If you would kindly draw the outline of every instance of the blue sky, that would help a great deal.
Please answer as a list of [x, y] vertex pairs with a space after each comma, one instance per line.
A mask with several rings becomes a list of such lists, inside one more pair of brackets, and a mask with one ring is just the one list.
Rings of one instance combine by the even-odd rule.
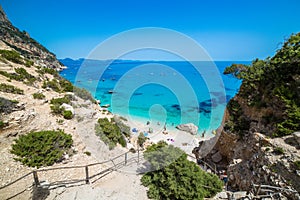
[[[159, 27], [172, 29], [188, 35], [202, 45], [214, 60], [252, 60], [256, 58], [263, 58], [273, 55], [280, 46], [281, 42], [291, 34], [300, 31], [300, 0], [254, 0], [250, 1], [236, 0], [217, 1], [213, 0], [192, 0], [188, 1], [171, 0], [76, 0], [51, 0], [46, 1], [36, 0], [0, 0], [1, 4], [12, 23], [21, 30], [26, 30], [34, 38], [56, 54], [58, 58], [70, 57], [75, 58], [86, 57], [95, 46], [111, 36], [120, 32], [135, 28], [148, 27]], [[133, 59], [143, 59], [143, 55], [133, 55]], [[164, 59], [164, 55], [156, 55], [158, 59]]]

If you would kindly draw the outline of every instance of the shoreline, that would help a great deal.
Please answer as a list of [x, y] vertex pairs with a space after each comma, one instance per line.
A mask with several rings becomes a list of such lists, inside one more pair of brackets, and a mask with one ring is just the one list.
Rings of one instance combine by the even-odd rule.
[[[184, 131], [179, 130], [174, 126], [166, 126], [166, 133], [164, 133], [164, 124], [158, 124], [154, 122], [147, 124], [147, 120], [142, 118], [115, 114], [112, 113], [112, 115], [121, 117], [127, 119], [123, 121], [126, 125], [130, 127], [131, 137], [127, 146], [129, 148], [136, 145], [137, 139], [140, 133], [144, 133], [144, 134], [148, 139], [144, 145], [146, 147], [152, 144], [160, 141], [164, 141], [169, 144], [173, 145], [180, 148], [188, 154], [192, 154], [192, 150], [199, 145], [200, 141], [208, 140], [216, 135], [212, 134], [212, 130], [207, 131], [203, 138], [198, 131], [197, 136]], [[152, 133], [149, 133], [149, 129], [153, 129]], [[137, 129], [134, 131], [132, 130]]]

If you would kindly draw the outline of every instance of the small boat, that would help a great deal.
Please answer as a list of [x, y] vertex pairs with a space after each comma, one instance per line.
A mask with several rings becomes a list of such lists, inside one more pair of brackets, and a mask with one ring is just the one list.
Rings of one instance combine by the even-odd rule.
[[109, 94], [113, 94], [115, 92], [113, 90], [109, 90], [108, 92]]

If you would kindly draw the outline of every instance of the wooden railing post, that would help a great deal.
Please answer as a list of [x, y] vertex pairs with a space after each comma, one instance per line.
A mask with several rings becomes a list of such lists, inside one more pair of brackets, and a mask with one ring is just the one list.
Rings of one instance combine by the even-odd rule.
[[86, 180], [86, 184], [89, 184], [89, 175], [88, 166], [85, 166]]
[[40, 184], [38, 177], [37, 171], [33, 171], [33, 175], [34, 181], [35, 186], [39, 186]]
[[139, 163], [139, 146], [138, 148], [138, 165]]
[[127, 163], [127, 153], [125, 153], [125, 166]]

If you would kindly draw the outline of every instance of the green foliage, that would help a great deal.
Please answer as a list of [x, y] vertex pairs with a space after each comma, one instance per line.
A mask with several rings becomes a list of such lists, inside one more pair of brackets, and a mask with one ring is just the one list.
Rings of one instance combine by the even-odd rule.
[[59, 77], [59, 75], [57, 71], [58, 70], [56, 70], [52, 68], [44, 67], [39, 68], [37, 71], [39, 74], [50, 74], [54, 76], [55, 77]]
[[110, 122], [107, 118], [102, 119], [100, 118], [95, 126], [95, 131], [97, 136], [98, 135], [103, 142], [109, 146], [109, 149], [113, 149], [116, 145], [118, 142], [121, 146], [125, 147], [126, 146], [126, 142], [124, 136], [121, 131], [120, 129], [114, 121]]
[[0, 121], [0, 129], [2, 129], [7, 126], [8, 126], [8, 123], [6, 123], [1, 120]]
[[24, 91], [23, 90], [16, 87], [12, 85], [9, 85], [4, 83], [0, 83], [0, 91], [8, 93], [19, 94], [24, 94]]
[[122, 119], [120, 117], [116, 116], [114, 116], [112, 120], [113, 120], [113, 121], [119, 128], [122, 134], [123, 134], [127, 137], [130, 137], [131, 133], [130, 131], [130, 127], [123, 123]]
[[137, 142], [140, 147], [142, 147], [145, 142], [147, 139], [142, 132], [140, 133], [139, 134]]
[[[159, 143], [151, 146], [146, 150], [145, 159], [149, 161], [153, 168], [158, 170], [144, 174], [141, 180], [143, 185], [149, 188], [147, 192], [148, 197], [152, 199], [164, 200], [165, 199], [175, 200], [184, 199], [200, 199], [209, 198], [215, 195], [216, 193], [221, 191], [223, 185], [217, 176], [203, 171], [199, 166], [193, 162], [187, 160], [187, 155], [181, 150], [171, 145], [169, 146], [164, 142], [159, 142]], [[162, 165], [158, 163], [158, 162], [165, 163]]]
[[72, 145], [73, 141], [71, 135], [69, 135], [60, 130], [58, 131], [49, 131], [31, 132], [25, 135], [21, 135], [15, 142], [12, 146], [11, 154], [12, 153], [19, 157], [14, 159], [21, 162], [25, 165], [32, 167], [50, 166], [57, 162], [62, 161], [64, 153], [68, 152]]
[[63, 117], [66, 119], [72, 119], [73, 117], [73, 113], [72, 112], [68, 110], [64, 110], [63, 113]]
[[96, 102], [95, 100], [89, 91], [86, 90], [86, 89], [73, 86], [73, 91], [75, 95], [85, 100], [89, 100], [94, 103]]
[[52, 104], [56, 104], [61, 105], [64, 103], [66, 104], [70, 104], [70, 102], [71, 102], [69, 97], [66, 95], [64, 97], [60, 98], [54, 98], [50, 100], [51, 105]]
[[4, 71], [0, 71], [0, 74], [10, 79], [23, 82], [26, 84], [32, 84], [35, 80], [36, 82], [36, 78], [32, 75], [27, 72], [24, 68], [16, 68], [15, 71], [17, 73], [9, 73]]
[[60, 86], [58, 80], [56, 79], [55, 79], [48, 81], [44, 81], [42, 87], [43, 88], [47, 88], [47, 87], [52, 89], [57, 92], [61, 92]]
[[34, 62], [30, 60], [26, 59], [25, 58], [25, 63], [24, 64], [26, 67], [30, 67], [34, 65]]
[[278, 154], [276, 155], [280, 155], [284, 154], [285, 151], [284, 150], [282, 147], [275, 147], [273, 151], [273, 153]]
[[294, 161], [294, 164], [297, 170], [300, 170], [300, 160], [296, 160], [298, 161]]
[[74, 87], [71, 82], [60, 77], [58, 78], [53, 78], [53, 79], [48, 81], [44, 81], [42, 87], [45, 88], [49, 87], [50, 88], [57, 92], [61, 93], [64, 92], [73, 92], [73, 87]]
[[69, 104], [71, 103], [71, 99], [69, 95], [65, 95], [64, 97], [60, 98], [55, 98], [51, 99], [50, 103], [51, 103], [50, 107], [53, 114], [56, 114], [61, 115], [66, 119], [72, 119], [73, 117], [73, 113], [71, 111], [67, 110], [60, 106], [65, 103], [65, 104]]
[[18, 101], [6, 99], [2, 97], [0, 97], [0, 114], [8, 114], [12, 112], [13, 112], [13, 111], [16, 107], [18, 103]]
[[91, 156], [91, 152], [87, 151], [84, 152], [84, 154], [88, 155], [86, 156]]
[[9, 50], [0, 50], [0, 53], [2, 57], [12, 62], [19, 64], [23, 64], [23, 60], [18, 52]]
[[241, 136], [245, 135], [243, 134], [248, 131], [250, 127], [250, 120], [246, 118], [242, 109], [240, 105], [235, 99], [231, 99], [228, 104], [227, 107], [230, 114], [230, 119], [228, 120], [227, 121], [224, 126], [225, 131], [234, 132]]
[[[225, 69], [224, 73], [227, 74], [231, 73], [238, 78], [243, 79], [238, 96], [244, 99], [243, 102], [247, 102], [247, 106], [254, 107], [258, 113], [263, 109], [268, 108], [272, 111], [263, 116], [264, 122], [263, 127], [273, 127], [271, 131], [267, 130], [273, 133], [273, 136], [283, 136], [288, 135], [300, 129], [300, 47], [300, 33], [292, 35], [283, 45], [272, 58], [268, 58], [264, 60], [255, 59], [250, 66], [238, 65], [235, 64]], [[236, 120], [238, 116], [232, 117]], [[229, 105], [228, 108], [229, 112], [231, 112]]]
[[52, 105], [50, 105], [51, 112], [54, 114], [61, 115], [62, 114], [64, 110], [60, 105], [56, 104]]
[[45, 97], [45, 95], [41, 93], [34, 93], [33, 96], [34, 99], [44, 99]]

